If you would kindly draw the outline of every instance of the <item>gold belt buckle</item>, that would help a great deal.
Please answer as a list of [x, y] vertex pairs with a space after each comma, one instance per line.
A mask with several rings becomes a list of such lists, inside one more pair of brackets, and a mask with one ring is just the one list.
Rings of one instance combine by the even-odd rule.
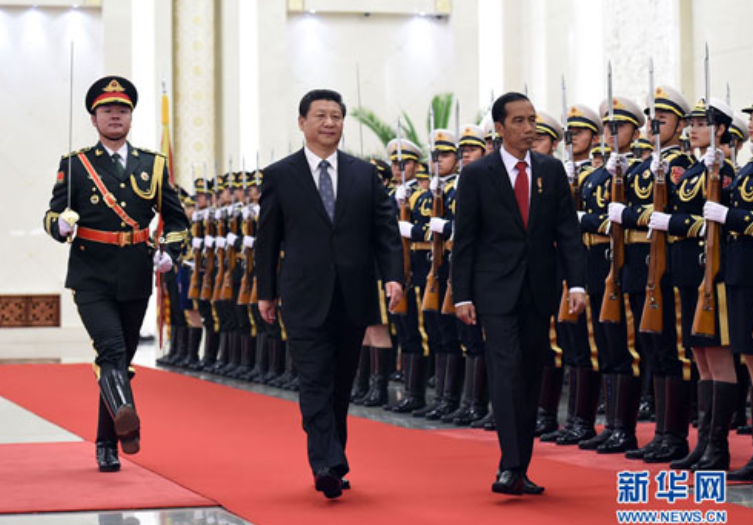
[[118, 233], [118, 246], [122, 248], [123, 247], [132, 244], [132, 240], [131, 239], [132, 235], [131, 232], [123, 231], [119, 232]]

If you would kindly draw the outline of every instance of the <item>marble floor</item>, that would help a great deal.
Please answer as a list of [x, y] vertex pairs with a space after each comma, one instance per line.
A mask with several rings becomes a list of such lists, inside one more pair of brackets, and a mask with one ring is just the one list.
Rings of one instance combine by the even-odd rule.
[[[0, 525], [244, 525], [248, 522], [219, 508], [174, 509], [102, 512], [49, 513], [22, 515], [0, 515]], [[60, 363], [91, 362], [92, 352], [83, 329], [0, 330], [0, 364], [27, 362], [56, 362]], [[42, 419], [5, 399], [0, 398], [0, 443], [59, 442], [81, 441], [78, 437]], [[353, 405], [351, 414], [403, 427], [422, 429], [447, 429], [453, 426], [418, 418], [387, 412], [378, 408], [368, 408]], [[297, 393], [261, 385], [244, 382], [201, 373], [183, 372], [226, 385], [293, 401], [297, 400]], [[753, 491], [750, 485], [728, 487], [728, 501], [748, 507], [753, 508]], [[140, 365], [154, 367], [159, 353], [154, 342], [144, 342], [140, 345], [135, 362]], [[393, 399], [400, 395], [400, 386], [392, 383], [389, 393]], [[567, 411], [562, 399], [561, 413]]]

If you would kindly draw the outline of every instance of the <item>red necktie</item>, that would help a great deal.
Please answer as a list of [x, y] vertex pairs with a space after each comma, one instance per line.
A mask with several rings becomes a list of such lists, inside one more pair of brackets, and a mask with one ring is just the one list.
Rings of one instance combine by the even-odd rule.
[[528, 177], [526, 169], [527, 165], [526, 161], [519, 161], [515, 166], [518, 173], [515, 183], [514, 191], [517, 203], [523, 220], [524, 225], [527, 229], [529, 206], [529, 186]]

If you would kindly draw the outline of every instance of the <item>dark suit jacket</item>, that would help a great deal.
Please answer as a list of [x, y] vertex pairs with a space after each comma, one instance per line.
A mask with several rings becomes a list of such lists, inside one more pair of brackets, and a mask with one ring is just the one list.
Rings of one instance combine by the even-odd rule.
[[[82, 150], [107, 189], [123, 207], [124, 211], [143, 228], [148, 228], [157, 210], [160, 194], [166, 249], [174, 261], [178, 260], [188, 233], [188, 222], [176, 190], [170, 185], [167, 163], [160, 173], [155, 173], [155, 161], [160, 154], [128, 145], [128, 157], [124, 174], [118, 175], [104, 147], [99, 142], [96, 146]], [[153, 249], [145, 243], [122, 247], [90, 241], [75, 237], [70, 248], [66, 286], [78, 292], [106, 292], [123, 301], [146, 298], [152, 293]], [[80, 215], [79, 226], [113, 232], [128, 232], [132, 229], [107, 205], [79, 159], [74, 157], [71, 166], [71, 208]], [[48, 234], [60, 243], [66, 242], [66, 238], [60, 236], [57, 223], [59, 215], [67, 206], [67, 186], [68, 155], [61, 160], [49, 208], [45, 215], [44, 226]]]
[[453, 290], [455, 302], [473, 301], [479, 315], [506, 315], [513, 312], [518, 302], [523, 284], [528, 279], [537, 309], [547, 316], [554, 310], [557, 293], [555, 248], [561, 251], [566, 280], [569, 286], [584, 286], [585, 262], [578, 221], [563, 165], [556, 159], [531, 152], [531, 172], [532, 180], [528, 227], [524, 228], [511, 183], [498, 151], [465, 167], [461, 175], [456, 204], [455, 234], [453, 248]]
[[[338, 176], [334, 225], [326, 212], [302, 149], [265, 169], [261, 200], [261, 209], [255, 250], [259, 300], [271, 300], [281, 296], [286, 326], [313, 327], [322, 325], [326, 318], [338, 281], [346, 308], [353, 324], [365, 326], [378, 323], [380, 318], [375, 271], [376, 260], [384, 282], [403, 280], [402, 263], [402, 246], [392, 205], [373, 165], [338, 151]], [[278, 279], [278, 263], [283, 242], [285, 253]]]

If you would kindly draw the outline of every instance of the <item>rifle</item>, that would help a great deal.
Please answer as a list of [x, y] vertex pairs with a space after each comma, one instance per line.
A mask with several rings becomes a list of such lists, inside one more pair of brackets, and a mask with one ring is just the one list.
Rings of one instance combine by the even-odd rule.
[[[225, 258], [226, 252], [225, 248], [221, 248], [218, 246], [216, 250], [216, 260], [217, 272], [214, 279], [212, 297], [212, 301], [215, 302], [222, 300], [221, 294], [226, 268], [226, 263]], [[217, 239], [226, 237], [227, 231], [224, 217], [222, 211], [221, 194], [223, 190], [218, 190], [219, 185], [215, 182], [215, 193], [217, 201], [217, 209], [220, 213], [220, 218], [216, 219]], [[217, 168], [215, 163], [215, 181], [218, 179], [217, 172]]]
[[[205, 269], [200, 297], [201, 300], [208, 301], [212, 300], [213, 290], [213, 276], [216, 265], [216, 255], [213, 248], [207, 248], [205, 244]], [[205, 211], [205, 223], [204, 225], [205, 237], [216, 237], [216, 224], [214, 214], [214, 210], [211, 201]], [[206, 175], [206, 164], [204, 164], [204, 172], [205, 188], [209, 196], [208, 185], [208, 179]], [[216, 186], [216, 173], [215, 175], [215, 188]]]
[[[639, 331], [646, 333], [654, 333], [659, 334], [663, 332], [663, 295], [661, 287], [661, 282], [666, 272], [667, 264], [667, 235], [665, 231], [649, 231], [650, 239], [650, 251], [648, 265], [648, 275], [646, 289], [646, 295]], [[668, 202], [668, 194], [666, 182], [666, 175], [660, 161], [658, 170], [654, 177], [654, 195], [653, 199], [654, 211], [664, 213]], [[650, 86], [649, 113], [652, 132], [655, 138], [655, 150], [660, 157], [661, 155], [660, 122], [656, 119], [653, 68], [653, 62], [651, 58], [649, 66], [649, 82]]]
[[[395, 308], [393, 313], [399, 315], [406, 315], [408, 311], [408, 291], [411, 285], [411, 263], [410, 259], [411, 247], [411, 241], [405, 237], [401, 237], [403, 252], [404, 280], [404, 293], [401, 300]], [[401, 133], [401, 120], [398, 116], [397, 129], [397, 147], [398, 163], [401, 174], [402, 185], [405, 189], [405, 164], [402, 156]], [[410, 211], [408, 208], [408, 197], [406, 193], [405, 199], [400, 204], [400, 221], [410, 221]]]
[[[233, 300], [233, 274], [237, 264], [237, 252], [234, 245], [228, 244], [226, 251], [227, 253], [227, 266], [222, 283], [220, 295], [222, 300]], [[232, 185], [233, 174], [232, 169], [232, 159], [230, 162], [228, 184], [231, 189], [231, 203], [228, 214], [228, 231], [237, 236], [239, 232], [239, 224], [237, 212], [235, 204], [235, 194]]]
[[[572, 142], [572, 134], [569, 128], [567, 117], [566, 89], [565, 80], [563, 74], [561, 83], [562, 105], [562, 121], [565, 127], [564, 137], [565, 143], [565, 155], [566, 161], [574, 162], [574, 158]], [[558, 314], [558, 322], [574, 323], [578, 323], [579, 315], [570, 312], [569, 297], [570, 299], [569, 289], [565, 280], [563, 279], [561, 299]], [[571, 191], [577, 210], [581, 208], [579, 183], [577, 172], [570, 182]]]
[[[422, 304], [423, 311], [440, 312], [440, 284], [439, 271], [443, 261], [444, 245], [444, 240], [442, 235], [434, 232], [432, 234], [432, 260], [431, 269], [427, 277], [427, 282]], [[444, 218], [444, 207], [443, 194], [440, 181], [438, 162], [439, 158], [439, 153], [435, 146], [434, 133], [434, 113], [432, 108], [430, 112], [430, 146], [436, 184], [436, 189], [433, 190], [432, 214], [432, 218]]]
[[[449, 276], [447, 283], [445, 294], [441, 310], [441, 314], [446, 315], [456, 315], [452, 290], [451, 279]], [[456, 127], [455, 132], [458, 142], [460, 141], [459, 110], [459, 100], [456, 99], [455, 123]], [[459, 177], [463, 168], [462, 147], [458, 146], [458, 181], [456, 185], [459, 183]], [[451, 276], [451, 258], [449, 262], [450, 266], [450, 276]]]
[[[239, 292], [237, 305], [247, 305], [251, 304], [251, 300], [253, 281], [254, 255], [252, 249], [244, 245], [243, 254], [244, 254], [245, 264]], [[244, 219], [241, 227], [243, 236], [249, 236], [253, 234], [253, 218], [251, 213], [248, 213], [248, 218]], [[246, 174], [244, 165], [243, 170], [243, 176], [244, 196], [246, 193]], [[249, 201], [247, 205], [249, 208], [251, 204]], [[258, 172], [258, 164], [257, 166], [257, 174]], [[247, 201], [249, 197], [246, 195]]]
[[[621, 224], [612, 223], [610, 231], [610, 255], [611, 265], [610, 272], [605, 281], [605, 289], [601, 307], [600, 322], [607, 323], [619, 323], [622, 315], [623, 298], [621, 287], [621, 275], [624, 262], [624, 232]], [[613, 137], [615, 154], [619, 154], [618, 139], [618, 128], [617, 123], [614, 119], [614, 105], [612, 93], [612, 74], [610, 61], [608, 68], [608, 86], [609, 120], [610, 129]], [[625, 203], [625, 196], [624, 180], [621, 167], [618, 163], [612, 182], [612, 202]]]
[[[201, 286], [200, 270], [202, 263], [202, 251], [200, 247], [193, 249], [194, 266], [190, 281], [188, 296], [190, 299], [195, 300], [200, 298]], [[199, 220], [193, 221], [192, 228], [192, 234], [193, 238], [203, 238], [204, 235], [203, 230], [204, 230], [202, 222], [200, 219], [202, 210], [197, 210], [193, 213], [199, 214]], [[193, 174], [194, 170], [192, 165], [192, 180], [196, 180]]]
[[[712, 337], [716, 336], [716, 314], [717, 308], [714, 285], [720, 269], [720, 239], [721, 229], [719, 223], [712, 221], [706, 221], [706, 239], [702, 260], [705, 265], [704, 272], [704, 277], [699, 288], [697, 304], [692, 329], [692, 335]], [[715, 161], [707, 178], [707, 202], [720, 202], [721, 192], [720, 165]], [[716, 148], [715, 139], [715, 128], [713, 114], [710, 103], [709, 53], [707, 44], [705, 59], [706, 91], [706, 109], [707, 121], [710, 128], [710, 147], [713, 152]]]

